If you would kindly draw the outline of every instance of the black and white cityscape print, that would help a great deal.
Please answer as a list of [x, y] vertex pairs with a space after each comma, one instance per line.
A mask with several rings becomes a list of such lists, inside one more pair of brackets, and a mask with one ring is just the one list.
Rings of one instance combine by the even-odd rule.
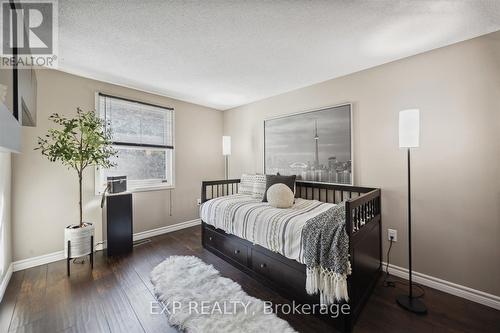
[[275, 119], [265, 120], [265, 170], [266, 174], [297, 175], [297, 179], [311, 181], [346, 184], [352, 184], [351, 127], [351, 105], [343, 105], [314, 111], [302, 113]]

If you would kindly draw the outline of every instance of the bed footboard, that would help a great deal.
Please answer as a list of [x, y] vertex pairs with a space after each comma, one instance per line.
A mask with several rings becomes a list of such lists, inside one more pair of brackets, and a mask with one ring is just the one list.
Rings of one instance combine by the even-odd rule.
[[348, 290], [350, 298], [351, 314], [349, 319], [351, 328], [372, 292], [381, 273], [382, 264], [381, 221], [381, 190], [376, 188], [331, 184], [306, 182], [297, 181], [296, 197], [324, 202], [339, 203], [346, 200], [346, 230], [349, 236], [349, 250], [352, 270], [352, 274], [348, 277]]
[[352, 273], [348, 279], [349, 294], [353, 305], [351, 319], [354, 323], [372, 292], [381, 273], [382, 264], [381, 221], [381, 193], [380, 189], [375, 189], [352, 200], [346, 201], [346, 226], [349, 237], [349, 250], [351, 259]]

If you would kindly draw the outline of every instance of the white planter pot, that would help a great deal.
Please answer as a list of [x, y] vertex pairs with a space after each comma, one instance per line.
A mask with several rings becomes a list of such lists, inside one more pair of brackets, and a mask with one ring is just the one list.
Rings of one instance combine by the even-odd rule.
[[92, 251], [91, 238], [94, 234], [94, 227], [92, 223], [84, 223], [84, 226], [80, 228], [79, 225], [71, 225], [65, 228], [64, 234], [65, 238], [64, 242], [65, 246], [64, 253], [65, 251], [65, 257], [68, 258], [68, 239], [71, 243], [71, 258], [83, 256], [90, 254]]

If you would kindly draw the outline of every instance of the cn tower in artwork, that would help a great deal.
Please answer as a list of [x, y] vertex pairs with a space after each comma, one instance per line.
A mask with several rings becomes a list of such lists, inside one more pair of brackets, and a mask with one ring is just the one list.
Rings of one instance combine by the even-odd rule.
[[314, 167], [315, 169], [319, 169], [319, 138], [317, 124], [317, 120], [315, 120], [315, 133], [314, 137], [315, 143], [315, 154]]

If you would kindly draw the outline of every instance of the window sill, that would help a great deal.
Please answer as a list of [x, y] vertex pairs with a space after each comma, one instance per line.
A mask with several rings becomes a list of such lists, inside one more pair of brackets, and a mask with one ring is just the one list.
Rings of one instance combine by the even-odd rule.
[[127, 189], [128, 192], [135, 193], [144, 192], [155, 191], [170, 190], [175, 189], [175, 185], [160, 185], [156, 186], [138, 187], [130, 188], [132, 189]]

